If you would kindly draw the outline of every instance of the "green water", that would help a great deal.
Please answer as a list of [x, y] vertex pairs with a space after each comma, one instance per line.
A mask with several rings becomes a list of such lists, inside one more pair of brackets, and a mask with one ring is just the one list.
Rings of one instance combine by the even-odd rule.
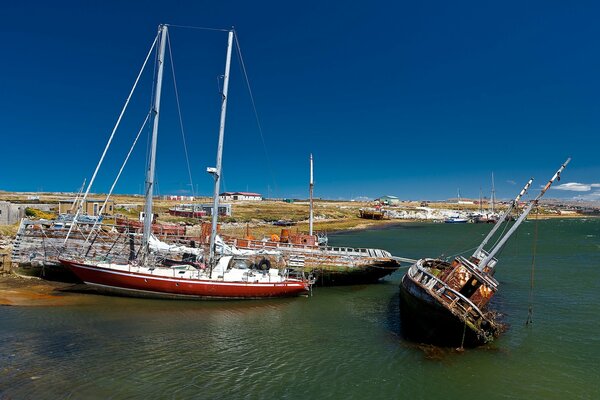
[[[528, 311], [532, 250], [536, 222], [525, 223], [500, 257], [497, 275], [501, 285], [492, 306], [502, 312], [509, 329], [489, 347], [463, 351], [427, 349], [404, 340], [399, 334], [398, 285], [403, 271], [396, 273], [381, 284], [349, 287], [316, 288], [311, 298], [240, 302], [190, 302], [149, 300], [94, 296], [91, 304], [62, 307], [0, 307], [0, 399], [112, 398], [291, 399], [322, 398], [338, 399], [397, 398], [417, 399], [458, 398], [599, 399], [600, 391], [600, 219], [539, 221], [533, 297], [533, 325], [525, 326]], [[408, 224], [388, 229], [330, 235], [332, 245], [382, 247], [399, 256], [412, 257], [451, 255], [476, 246], [491, 226], [467, 224]]]

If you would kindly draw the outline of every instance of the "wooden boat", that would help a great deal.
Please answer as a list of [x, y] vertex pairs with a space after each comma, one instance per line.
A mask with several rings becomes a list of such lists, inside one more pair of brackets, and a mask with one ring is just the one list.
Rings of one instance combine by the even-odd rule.
[[[212, 213], [212, 225], [208, 257], [201, 251], [193, 262], [183, 260], [177, 264], [169, 260], [169, 266], [165, 266], [164, 259], [151, 250], [152, 230], [152, 218], [145, 218], [143, 223], [141, 251], [125, 263], [116, 263], [106, 259], [98, 260], [82, 255], [58, 259], [84, 282], [99, 291], [134, 296], [163, 298], [204, 299], [247, 299], [295, 296], [308, 292], [312, 282], [301, 274], [297, 277], [291, 276], [292, 270], [273, 268], [273, 262], [281, 258], [276, 252], [256, 251], [247, 251], [243, 252], [231, 249], [234, 255], [225, 255], [225, 245], [219, 242], [216, 232], [218, 213]], [[165, 48], [168, 28], [162, 24], [147, 59], [157, 44], [158, 66], [154, 103], [152, 110], [153, 126], [150, 157], [146, 180], [144, 215], [148, 216], [153, 215], [153, 198], [155, 161]], [[218, 210], [220, 177], [227, 96], [234, 30], [228, 32], [228, 43], [221, 109], [221, 118], [217, 156], [217, 167], [207, 169], [214, 177], [214, 210]], [[257, 257], [262, 257], [258, 263], [252, 261]]]
[[386, 219], [386, 214], [384, 210], [378, 209], [366, 208], [362, 208], [360, 209], [359, 210], [359, 216], [360, 218], [377, 220], [381, 220]]
[[316, 236], [304, 234], [288, 235], [289, 241], [243, 239], [228, 237], [224, 237], [225, 242], [240, 249], [279, 251], [286, 261], [287, 265], [314, 276], [316, 284], [320, 286], [349, 285], [356, 284], [374, 283], [398, 270], [401, 264], [401, 258], [395, 257], [387, 251], [380, 249], [324, 246], [318, 245]]
[[493, 312], [487, 309], [490, 300], [498, 290], [498, 281], [493, 277], [498, 260], [495, 257], [544, 194], [564, 169], [569, 162], [570, 157], [559, 169], [536, 198], [531, 201], [517, 220], [488, 253], [484, 247], [502, 224], [506, 222], [506, 218], [517, 205], [519, 200], [531, 186], [532, 178], [525, 186], [470, 258], [460, 256], [455, 258], [450, 262], [438, 259], [424, 258], [413, 264], [402, 278], [400, 286], [400, 312], [403, 332], [407, 338], [421, 342], [454, 347], [461, 346], [477, 346], [491, 341], [500, 333], [501, 325]]

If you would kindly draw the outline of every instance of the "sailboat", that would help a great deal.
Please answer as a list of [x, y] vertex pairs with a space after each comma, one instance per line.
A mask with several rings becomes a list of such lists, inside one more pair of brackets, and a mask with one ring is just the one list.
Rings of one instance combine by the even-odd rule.
[[[96, 260], [84, 257], [61, 258], [60, 262], [67, 267], [85, 283], [98, 291], [139, 297], [191, 299], [247, 299], [295, 296], [307, 293], [312, 283], [301, 274], [293, 277], [277, 251], [242, 251], [226, 245], [216, 234], [218, 213], [213, 211], [209, 255], [203, 254], [193, 262], [184, 261], [172, 263], [169, 267], [164, 267], [164, 259], [159, 253], [151, 251], [152, 233], [152, 217], [144, 218], [141, 250], [137, 257], [126, 263], [116, 263], [109, 260]], [[152, 208], [154, 183], [154, 176], [165, 48], [168, 26], [160, 25], [153, 47], [158, 46], [158, 67], [153, 110], [153, 125], [149, 163], [146, 178], [146, 192], [144, 215], [153, 216]], [[234, 31], [228, 31], [228, 42], [222, 99], [216, 167], [207, 169], [214, 177], [214, 210], [218, 210], [220, 180], [227, 97]]]
[[[458, 212], [444, 219], [444, 223], [465, 223], [469, 222], [469, 219], [462, 216], [458, 213]], [[460, 208], [461, 201], [460, 190], [458, 190], [457, 195], [457, 205], [458, 203]]]
[[483, 249], [503, 223], [508, 223], [506, 218], [529, 188], [533, 179], [529, 180], [470, 258], [458, 256], [450, 262], [434, 258], [422, 258], [412, 265], [403, 277], [400, 286], [400, 312], [403, 333], [409, 338], [417, 341], [446, 346], [477, 346], [491, 341], [500, 333], [501, 325], [496, 319], [494, 312], [487, 310], [487, 305], [498, 289], [499, 283], [494, 277], [498, 260], [496, 256], [546, 192], [561, 173], [570, 161], [569, 157], [544, 187], [535, 199], [531, 200], [517, 220], [499, 239], [489, 252]]

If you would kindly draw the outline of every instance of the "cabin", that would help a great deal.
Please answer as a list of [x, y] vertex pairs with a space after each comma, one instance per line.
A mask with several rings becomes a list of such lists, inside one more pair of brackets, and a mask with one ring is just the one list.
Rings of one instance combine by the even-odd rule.
[[381, 196], [378, 200], [380, 204], [390, 206], [399, 205], [401, 202], [399, 198], [395, 196], [387, 195], [383, 196]]
[[15, 204], [5, 201], [0, 201], [0, 225], [11, 225], [21, 221], [19, 220], [25, 216], [25, 210], [27, 206], [22, 204]]
[[262, 201], [263, 199], [262, 195], [257, 193], [247, 192], [224, 192], [219, 195], [220, 201]]
[[[104, 200], [94, 199], [87, 199], [82, 209], [82, 214], [92, 216], [98, 216], [101, 208], [104, 203]], [[69, 199], [65, 200], [59, 200], [59, 214], [75, 214], [77, 210], [74, 204], [76, 200], [74, 199]], [[114, 200], [108, 200], [104, 210], [103, 211], [103, 215], [114, 215]]]
[[[231, 204], [219, 204], [218, 208], [220, 217], [221, 216], [231, 216], [232, 214], [232, 209]], [[213, 204], [203, 204], [200, 206], [201, 210], [205, 212], [207, 216], [212, 216]]]

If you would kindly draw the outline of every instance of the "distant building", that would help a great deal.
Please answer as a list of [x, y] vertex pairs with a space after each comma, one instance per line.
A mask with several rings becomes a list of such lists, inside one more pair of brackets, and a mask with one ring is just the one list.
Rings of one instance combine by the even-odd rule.
[[240, 200], [251, 201], [261, 201], [263, 198], [261, 194], [248, 192], [224, 192], [219, 195], [221, 201], [236, 201]]
[[399, 198], [395, 196], [387, 195], [383, 196], [376, 200], [378, 200], [380, 204], [391, 206], [395, 205], [399, 205], [401, 202]]
[[164, 197], [163, 195], [163, 200], [167, 200], [184, 201], [195, 201], [195, 197], [194, 196], [174, 195], [165, 195]]
[[[104, 202], [104, 200], [91, 199], [87, 199], [82, 209], [82, 213], [85, 215], [94, 216], [98, 216]], [[75, 214], [76, 210], [74, 205], [75, 199], [70, 199], [66, 200], [59, 200], [59, 214]], [[103, 215], [114, 215], [114, 201], [109, 199], [103, 211]]]
[[21, 204], [15, 204], [8, 202], [4, 201], [0, 201], [0, 225], [11, 225], [21, 221], [19, 220], [25, 216], [25, 210], [28, 206]]

